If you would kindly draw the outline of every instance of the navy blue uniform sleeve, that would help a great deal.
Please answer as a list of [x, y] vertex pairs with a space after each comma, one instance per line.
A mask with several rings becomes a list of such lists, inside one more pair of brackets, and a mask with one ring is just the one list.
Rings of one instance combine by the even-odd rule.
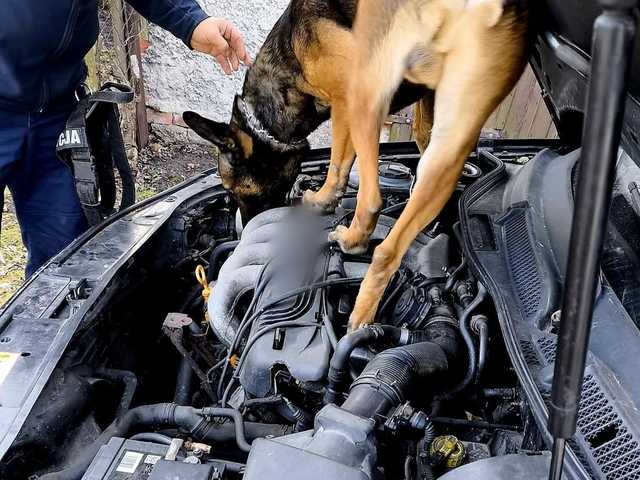
[[130, 5], [149, 21], [156, 24], [172, 33], [191, 48], [190, 43], [193, 32], [198, 24], [208, 17], [208, 16], [196, 2], [195, 0], [126, 0]]

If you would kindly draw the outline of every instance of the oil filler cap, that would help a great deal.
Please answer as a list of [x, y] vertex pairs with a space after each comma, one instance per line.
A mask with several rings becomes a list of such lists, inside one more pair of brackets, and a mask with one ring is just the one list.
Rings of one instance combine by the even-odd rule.
[[444, 465], [449, 469], [455, 468], [461, 465], [465, 457], [466, 453], [464, 446], [458, 438], [452, 435], [436, 437], [431, 444], [429, 454], [434, 465]]

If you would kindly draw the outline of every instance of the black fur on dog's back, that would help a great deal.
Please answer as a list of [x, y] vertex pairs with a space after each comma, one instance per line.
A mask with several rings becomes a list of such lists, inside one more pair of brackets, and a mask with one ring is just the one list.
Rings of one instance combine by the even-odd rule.
[[357, 9], [358, 0], [306, 0], [298, 2], [293, 1], [296, 16], [303, 24], [307, 22], [311, 24], [318, 18], [324, 18], [333, 21], [339, 25], [349, 29], [352, 28]]
[[[269, 138], [274, 139], [280, 144], [290, 145], [299, 144], [331, 116], [330, 101], [326, 98], [320, 98], [310, 91], [303, 65], [305, 53], [313, 51], [332, 37], [321, 37], [343, 29], [348, 31], [352, 29], [359, 0], [292, 0], [267, 37], [253, 65], [247, 73], [242, 92], [242, 100], [253, 117], [250, 122], [240, 116], [235, 108], [230, 124], [222, 124], [194, 116], [189, 117], [188, 125], [223, 150], [229, 150], [228, 145], [246, 146], [220, 162], [226, 162], [226, 181], [240, 205], [245, 205], [244, 210], [255, 212], [269, 204], [274, 207], [283, 202], [296, 177], [293, 163], [300, 162], [300, 152], [284, 154], [271, 146]], [[424, 87], [405, 82], [394, 99], [392, 110], [398, 110], [420, 99], [427, 92]], [[334, 32], [326, 29], [328, 24], [334, 24]], [[349, 58], [350, 53], [338, 52], [344, 58]], [[350, 77], [345, 74], [344, 89]], [[251, 124], [258, 128], [244, 128]]]
[[[288, 7], [274, 26], [262, 47], [254, 65], [248, 72], [243, 89], [243, 98], [254, 107], [256, 115], [262, 123], [269, 126], [273, 134], [282, 141], [288, 142], [305, 138], [323, 122], [329, 118], [329, 108], [321, 103], [314, 97], [301, 91], [298, 87], [304, 75], [301, 63], [295, 54], [294, 41], [299, 51], [318, 42], [315, 26], [320, 19], [329, 20], [346, 29], [352, 29], [359, 0], [292, 0]], [[426, 91], [424, 87], [405, 82], [393, 101], [392, 110], [403, 108], [418, 100]]]
[[[305, 138], [323, 122], [329, 118], [329, 108], [317, 104], [315, 97], [301, 91], [298, 86], [303, 78], [303, 69], [294, 52], [294, 42], [313, 42], [313, 24], [319, 17], [326, 18], [329, 13], [326, 8], [320, 8], [320, 4], [328, 5], [326, 1], [314, 0], [293, 0], [276, 23], [265, 41], [254, 64], [247, 74], [242, 93], [243, 99], [254, 107], [256, 115], [264, 125], [268, 125], [274, 135], [281, 141], [288, 142]], [[338, 0], [331, 0], [336, 3], [344, 3]], [[343, 15], [336, 15], [345, 19]]]

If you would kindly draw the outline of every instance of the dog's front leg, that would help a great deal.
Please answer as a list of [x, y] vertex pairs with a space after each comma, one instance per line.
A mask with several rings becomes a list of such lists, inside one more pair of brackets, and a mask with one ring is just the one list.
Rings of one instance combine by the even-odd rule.
[[395, 272], [398, 268], [404, 255], [415, 238], [437, 216], [452, 194], [465, 161], [476, 138], [476, 132], [469, 132], [455, 144], [433, 140], [427, 149], [420, 163], [419, 177], [408, 203], [400, 217], [385, 240], [375, 249], [371, 264], [359, 292], [349, 323], [350, 331], [373, 322], [381, 297]]
[[375, 250], [372, 263], [361, 286], [349, 324], [351, 330], [373, 322], [382, 296], [390, 280], [399, 267], [402, 258], [417, 235], [421, 231], [436, 218], [453, 193], [465, 162], [476, 142], [482, 127], [491, 113], [514, 85], [523, 69], [524, 48], [515, 41], [499, 43], [500, 37], [495, 35], [497, 41], [484, 40], [480, 43], [461, 45], [460, 49], [449, 54], [440, 85], [436, 92], [434, 124], [430, 142], [419, 164], [417, 181], [407, 205], [386, 239]]
[[379, 150], [379, 137], [383, 119], [389, 111], [388, 99], [385, 105], [385, 97], [380, 94], [374, 78], [353, 84], [349, 101], [349, 122], [351, 134], [358, 157], [358, 170], [360, 183], [357, 195], [357, 204], [353, 219], [349, 227], [340, 226], [328, 236], [330, 241], [336, 241], [345, 253], [357, 254], [365, 252], [368, 247], [369, 237], [375, 228], [382, 202], [379, 184], [378, 158]]
[[349, 176], [355, 157], [355, 151], [350, 136], [346, 102], [342, 100], [333, 100], [331, 110], [332, 132], [332, 144], [329, 170], [324, 184], [318, 192], [309, 190], [305, 192], [303, 199], [304, 203], [319, 211], [329, 213], [334, 211], [345, 192]]

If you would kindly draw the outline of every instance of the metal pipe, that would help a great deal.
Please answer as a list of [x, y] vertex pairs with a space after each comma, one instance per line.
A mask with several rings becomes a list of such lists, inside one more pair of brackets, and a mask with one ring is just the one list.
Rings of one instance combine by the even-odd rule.
[[624, 108], [635, 29], [631, 11], [638, 0], [599, 0], [604, 12], [594, 22], [591, 73], [583, 135], [583, 149], [580, 161], [572, 230], [564, 291], [561, 325], [558, 339], [549, 423], [549, 429], [554, 439], [551, 467], [549, 478], [555, 480], [561, 479], [566, 440], [574, 435], [575, 431], [593, 312], [601, 255], [614, 179], [616, 161], [624, 115]]
[[474, 333], [479, 336], [478, 361], [475, 382], [478, 383], [483, 373], [486, 362], [488, 352], [489, 332], [488, 320], [486, 316], [482, 315], [477, 315], [471, 318], [471, 327]]
[[435, 424], [461, 427], [494, 430], [522, 431], [522, 427], [514, 425], [493, 423], [484, 421], [460, 419], [445, 417], [433, 417], [429, 420]]
[[464, 281], [456, 290], [460, 299], [460, 303], [464, 306], [464, 310], [460, 318], [460, 331], [467, 348], [468, 358], [468, 366], [464, 379], [448, 393], [448, 397], [464, 390], [476, 379], [477, 369], [477, 354], [473, 338], [470, 331], [470, 327], [469, 323], [471, 315], [479, 305], [486, 299], [487, 290], [481, 282], [477, 282], [477, 294], [471, 301], [470, 292]]

